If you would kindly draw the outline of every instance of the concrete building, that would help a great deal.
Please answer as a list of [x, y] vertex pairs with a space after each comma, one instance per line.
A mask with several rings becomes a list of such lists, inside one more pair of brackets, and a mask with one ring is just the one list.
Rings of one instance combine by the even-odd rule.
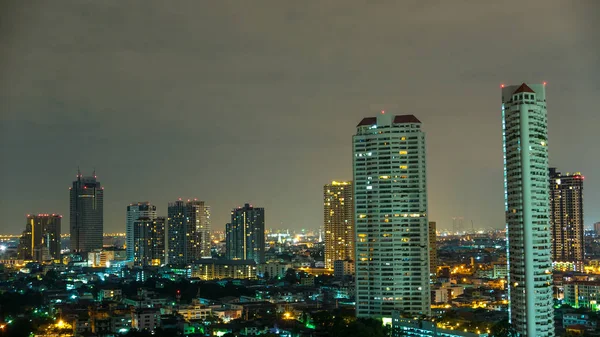
[[205, 257], [211, 257], [210, 207], [206, 205], [204, 201], [192, 200], [185, 201], [179, 200], [168, 204], [168, 259], [167, 263], [177, 265], [188, 264]]
[[243, 206], [233, 209], [231, 213], [231, 222], [226, 225], [226, 257], [231, 260], [239, 259], [244, 260], [253, 260], [258, 264], [265, 263], [265, 213], [264, 208], [254, 207], [248, 203]]
[[193, 266], [192, 277], [204, 280], [233, 279], [255, 279], [257, 275], [257, 268], [254, 260], [228, 260], [206, 259], [199, 259]]
[[133, 262], [134, 256], [134, 222], [141, 218], [155, 219], [157, 216], [157, 210], [156, 206], [151, 204], [148, 202], [139, 202], [133, 203], [127, 206], [126, 215], [126, 245], [127, 259]]
[[552, 255], [555, 270], [568, 270], [583, 271], [584, 259], [584, 239], [583, 184], [584, 176], [579, 172], [571, 174], [569, 173], [563, 174], [555, 168], [550, 168], [549, 175], [550, 205], [550, 221], [552, 229]]
[[342, 182], [334, 181], [330, 184], [326, 184], [323, 189], [324, 199], [324, 220], [325, 268], [334, 269], [334, 261], [339, 260], [347, 260], [354, 261], [354, 207], [352, 182], [340, 181]]
[[490, 336], [489, 331], [467, 331], [459, 329], [453, 329], [441, 327], [434, 322], [429, 321], [408, 319], [402, 318], [399, 312], [396, 312], [393, 317], [391, 323], [391, 337], [398, 337], [410, 336], [419, 337], [486, 337]]
[[133, 246], [133, 262], [135, 266], [160, 266], [165, 264], [165, 242], [166, 238], [165, 225], [166, 219], [163, 217], [156, 217], [152, 218], [146, 217], [139, 217], [137, 220], [133, 221], [133, 238], [132, 242]]
[[421, 122], [413, 115], [396, 116], [382, 112], [376, 117], [365, 117], [357, 126], [357, 131], [353, 138], [353, 149], [356, 250], [356, 317], [390, 318], [395, 310], [412, 315], [430, 315], [430, 291], [426, 175], [425, 134], [421, 129]]
[[62, 216], [57, 214], [38, 214], [36, 215], [27, 215], [26, 227], [21, 236], [18, 247], [18, 258], [22, 260], [32, 260], [37, 262], [52, 261], [61, 261], [61, 224]]
[[73, 183], [70, 189], [70, 247], [71, 253], [86, 253], [103, 247], [103, 203], [104, 189], [98, 181], [95, 173], [89, 177], [85, 177], [78, 171], [77, 178]]
[[563, 284], [564, 298], [564, 303], [576, 308], [587, 308], [597, 312], [600, 308], [600, 282], [594, 281], [571, 281]]
[[545, 85], [522, 85], [502, 86], [502, 118], [504, 165], [505, 209], [506, 214], [509, 275], [508, 289], [510, 300], [509, 319], [519, 336], [538, 337], [555, 336], [554, 327], [552, 275], [550, 215], [548, 180], [548, 148]]
[[193, 299], [191, 304], [187, 305], [181, 305], [177, 308], [177, 312], [183, 316], [187, 321], [194, 320], [205, 320], [212, 314], [212, 309], [209, 307], [200, 303], [199, 299]]
[[334, 262], [334, 277], [337, 279], [343, 279], [349, 276], [354, 276], [355, 274], [355, 263], [354, 261], [342, 260], [337, 260], [335, 261]]
[[263, 277], [268, 276], [268, 278], [282, 278], [285, 276], [288, 269], [293, 268], [291, 264], [286, 263], [274, 262], [268, 262], [264, 264], [257, 265], [257, 273]]
[[146, 330], [151, 332], [156, 330], [160, 325], [160, 309], [156, 308], [132, 308], [132, 327], [140, 331]]
[[595, 224], [594, 222], [594, 230], [596, 234], [596, 235], [600, 236], [600, 222], [596, 222]]
[[430, 268], [430, 276], [434, 279], [436, 275], [437, 269], [437, 239], [436, 226], [436, 222], [429, 222], [428, 232], [429, 242], [429, 246]]

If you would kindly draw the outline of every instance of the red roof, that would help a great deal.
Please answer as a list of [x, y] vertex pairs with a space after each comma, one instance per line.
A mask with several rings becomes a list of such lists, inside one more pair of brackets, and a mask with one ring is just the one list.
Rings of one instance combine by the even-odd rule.
[[524, 83], [513, 93], [513, 94], [525, 92], [532, 93], [536, 93], [531, 88]]
[[376, 124], [377, 118], [375, 117], [365, 117], [367, 118], [363, 118], [362, 121], [356, 126], [372, 125]]
[[422, 122], [413, 115], [398, 115], [394, 117], [394, 123], [398, 124], [409, 123], [420, 123]]
[[[420, 123], [422, 122], [413, 115], [395, 115], [394, 118], [393, 122], [394, 124], [415, 123]], [[377, 122], [377, 117], [366, 117], [361, 120], [361, 122], [356, 126], [375, 125]]]

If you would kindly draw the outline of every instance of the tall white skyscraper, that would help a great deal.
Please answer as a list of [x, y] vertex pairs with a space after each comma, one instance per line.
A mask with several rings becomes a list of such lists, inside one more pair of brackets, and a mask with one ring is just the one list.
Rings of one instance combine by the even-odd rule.
[[150, 220], [155, 220], [157, 217], [157, 210], [156, 206], [152, 205], [148, 202], [139, 202], [137, 203], [132, 203], [127, 206], [126, 217], [126, 251], [127, 259], [132, 261], [134, 258], [134, 248], [135, 244], [134, 233], [134, 224], [138, 219], [143, 218]]
[[554, 336], [554, 323], [552, 281], [550, 210], [549, 206], [547, 116], [545, 90], [545, 84], [502, 86], [502, 99], [505, 206], [507, 227], [509, 275], [509, 319], [518, 336], [537, 337]]
[[356, 281], [356, 309], [357, 317], [391, 318], [393, 312], [409, 315], [430, 315], [430, 302], [428, 232], [425, 135], [421, 128], [421, 122], [413, 115], [393, 116], [382, 111], [377, 117], [366, 117], [358, 124], [356, 134], [353, 138], [354, 190], [355, 211]]

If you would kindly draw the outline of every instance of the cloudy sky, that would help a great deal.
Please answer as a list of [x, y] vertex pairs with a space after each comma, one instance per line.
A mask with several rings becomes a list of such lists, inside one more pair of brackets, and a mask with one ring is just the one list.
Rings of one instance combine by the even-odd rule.
[[598, 135], [600, 116], [596, 100], [600, 95], [599, 25], [596, 16], [600, 11], [600, 1], [533, 1], [242, 1], [15, 1], [3, 1], [0, 12], [0, 233], [18, 233], [23, 229], [27, 213], [64, 213], [63, 231], [68, 232], [68, 189], [79, 165], [86, 175], [94, 169], [105, 188], [105, 231], [124, 231], [126, 204], [140, 200], [151, 200], [165, 215], [167, 203], [180, 197], [201, 199], [213, 206], [213, 228], [222, 230], [232, 207], [248, 202], [267, 208], [267, 227], [316, 228], [322, 223], [322, 185], [332, 180], [352, 179], [351, 137], [359, 120], [385, 108], [389, 113], [417, 115], [427, 131], [429, 214], [443, 228], [451, 227], [452, 216], [462, 216], [478, 228], [503, 227], [503, 207], [500, 84], [547, 81], [551, 164], [564, 172], [581, 171], [585, 176], [585, 225], [600, 220], [600, 154]]

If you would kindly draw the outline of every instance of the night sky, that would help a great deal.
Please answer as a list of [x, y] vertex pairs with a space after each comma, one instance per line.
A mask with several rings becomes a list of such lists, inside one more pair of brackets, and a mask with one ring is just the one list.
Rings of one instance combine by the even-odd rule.
[[68, 232], [69, 188], [79, 165], [85, 175], [95, 170], [105, 189], [105, 232], [125, 231], [125, 206], [132, 201], [152, 201], [165, 216], [168, 202], [180, 198], [200, 198], [213, 207], [213, 229], [223, 229], [231, 208], [248, 202], [266, 208], [267, 228], [317, 228], [323, 222], [322, 185], [332, 180], [352, 179], [351, 138], [360, 119], [384, 109], [389, 113], [417, 115], [427, 133], [429, 218], [443, 228], [451, 228], [452, 216], [462, 216], [478, 228], [504, 227], [503, 201], [500, 84], [547, 81], [550, 164], [565, 172], [581, 171], [585, 176], [585, 224], [600, 220], [600, 154], [598, 137], [600, 84], [598, 1], [484, 1], [397, 1], [15, 1], [0, 4], [0, 233], [21, 233], [27, 213], [63, 213], [63, 232]]

